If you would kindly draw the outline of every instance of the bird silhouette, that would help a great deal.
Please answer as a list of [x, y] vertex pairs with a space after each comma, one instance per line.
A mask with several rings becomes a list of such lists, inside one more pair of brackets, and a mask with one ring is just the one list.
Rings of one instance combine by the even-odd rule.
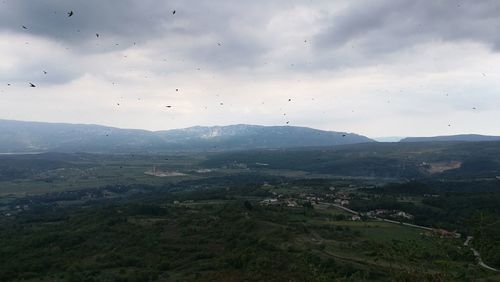
[[172, 13], [174, 16], [176, 14], [176, 10], [173, 10]]
[[33, 88], [37, 86], [32, 83], [29, 83], [30, 87], [34, 87]]
[[27, 27], [23, 25], [22, 28], [25, 29], [29, 29]]
[[71, 17], [75, 14], [73, 13], [75, 12], [71, 11], [69, 12], [68, 13], [68, 17]]
[[96, 32], [96, 36], [98, 39], [100, 35], [97, 33]]

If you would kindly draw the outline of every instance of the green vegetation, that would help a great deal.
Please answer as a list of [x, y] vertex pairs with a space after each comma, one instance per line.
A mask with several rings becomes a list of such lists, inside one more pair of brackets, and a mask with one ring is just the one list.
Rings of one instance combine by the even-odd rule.
[[[205, 203], [200, 205], [176, 206], [165, 198], [157, 201], [144, 200], [141, 204], [132, 203], [116, 205], [107, 205], [90, 209], [60, 209], [53, 211], [26, 213], [15, 221], [4, 221], [0, 230], [0, 265], [2, 281], [34, 280], [65, 281], [146, 281], [159, 279], [205, 281], [209, 280], [294, 281], [330, 281], [334, 279], [343, 279], [347, 281], [359, 281], [365, 279], [386, 279], [392, 276], [408, 279], [431, 279], [467, 277], [472, 274], [481, 275], [467, 251], [458, 249], [459, 242], [446, 241], [421, 235], [419, 231], [389, 224], [339, 221], [327, 211], [265, 207], [261, 207], [254, 202], [239, 201], [215, 204]], [[461, 268], [465, 265], [472, 270], [468, 274]], [[440, 261], [448, 261], [445, 268]]]
[[[242, 163], [253, 169], [262, 169], [261, 163], [267, 164], [266, 169], [281, 169], [303, 171], [341, 176], [358, 176], [384, 178], [398, 178], [413, 179], [427, 177], [441, 177], [467, 179], [473, 177], [493, 178], [500, 175], [500, 142], [461, 143], [457, 142], [425, 142], [421, 143], [370, 143], [319, 148], [268, 150], [223, 153], [211, 156], [202, 164], [213, 167], [231, 166], [237, 163]], [[442, 162], [457, 162], [461, 164], [458, 168], [446, 170], [442, 173], [436, 174], [431, 170], [433, 164], [437, 165]]]
[[[419, 145], [410, 143], [392, 148], [387, 145], [367, 144], [334, 149], [242, 152], [227, 154], [185, 155], [165, 156], [62, 154], [0, 156], [0, 281], [499, 281], [500, 274], [479, 266], [469, 246], [463, 246], [467, 236], [474, 236], [469, 245], [478, 250], [486, 265], [500, 269], [500, 180], [493, 176], [497, 169], [495, 149], [487, 143], [472, 154], [465, 151], [476, 147], [469, 144], [451, 143]], [[438, 170], [451, 165], [445, 160], [462, 162], [462, 167], [430, 173], [429, 167], [438, 163]], [[475, 162], [488, 154], [492, 156], [480, 165]], [[424, 229], [404, 224], [418, 224]]]

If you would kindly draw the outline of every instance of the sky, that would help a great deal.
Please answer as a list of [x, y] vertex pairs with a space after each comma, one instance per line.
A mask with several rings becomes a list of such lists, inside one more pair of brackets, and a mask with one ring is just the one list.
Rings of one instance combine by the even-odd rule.
[[390, 136], [424, 136], [469, 133], [500, 135], [500, 0], [381, 0], [315, 1], [273, 0], [173, 0], [169, 1], [151, 0], [0, 0], [0, 119], [95, 124], [127, 128], [161, 130], [201, 125], [255, 124], [304, 126], [327, 130], [353, 132], [373, 137]]

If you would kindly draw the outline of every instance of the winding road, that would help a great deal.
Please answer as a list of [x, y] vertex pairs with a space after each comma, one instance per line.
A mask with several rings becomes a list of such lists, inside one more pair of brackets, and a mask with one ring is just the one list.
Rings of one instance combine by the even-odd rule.
[[476, 258], [477, 261], [480, 266], [486, 269], [497, 272], [500, 272], [500, 270], [499, 270], [488, 265], [484, 263], [481, 257], [479, 252], [470, 245], [470, 243], [473, 239], [473, 236], [468, 236], [465, 242], [464, 241], [464, 246], [469, 247], [473, 253]]
[[[492, 267], [484, 263], [481, 257], [479, 252], [470, 245], [473, 238], [472, 236], [468, 236], [465, 242], [464, 241], [464, 246], [469, 247], [473, 253], [476, 258], [478, 265], [486, 269], [497, 272], [500, 272], [500, 270]], [[391, 220], [375, 217], [370, 217], [373, 219], [390, 223], [421, 229], [430, 231], [434, 231], [438, 229], [429, 227], [417, 225]], [[317, 203], [319, 204], [330, 206], [338, 208], [355, 215], [360, 215], [360, 213], [340, 205], [330, 203], [321, 202]], [[459, 235], [461, 234], [456, 234]]]

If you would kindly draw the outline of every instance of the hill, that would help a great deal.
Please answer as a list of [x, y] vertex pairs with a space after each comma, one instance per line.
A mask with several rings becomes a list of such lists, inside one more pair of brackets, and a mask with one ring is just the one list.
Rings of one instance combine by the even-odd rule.
[[242, 166], [254, 169], [298, 170], [307, 172], [343, 176], [383, 177], [412, 179], [426, 177], [444, 177], [468, 179], [473, 178], [487, 178], [494, 179], [500, 175], [500, 142], [426, 142], [380, 143], [374, 142], [370, 143], [318, 148], [292, 148], [277, 150], [259, 150], [240, 152], [226, 152], [209, 156], [204, 164], [211, 168]]
[[151, 152], [202, 151], [220, 151], [258, 149], [340, 145], [362, 143], [374, 141], [364, 136], [349, 133], [326, 131], [303, 127], [281, 126], [238, 125], [205, 127], [195, 127], [162, 131], [151, 131], [132, 129], [122, 129], [97, 125], [65, 124], [0, 120], [0, 153], [53, 152], [129, 153], [134, 152], [146, 153]]
[[444, 141], [448, 142], [450, 141], [465, 142], [475, 142], [496, 141], [500, 141], [500, 136], [489, 136], [473, 134], [463, 134], [461, 135], [440, 136], [430, 137], [408, 137], [401, 140], [400, 142], [440, 142]]

